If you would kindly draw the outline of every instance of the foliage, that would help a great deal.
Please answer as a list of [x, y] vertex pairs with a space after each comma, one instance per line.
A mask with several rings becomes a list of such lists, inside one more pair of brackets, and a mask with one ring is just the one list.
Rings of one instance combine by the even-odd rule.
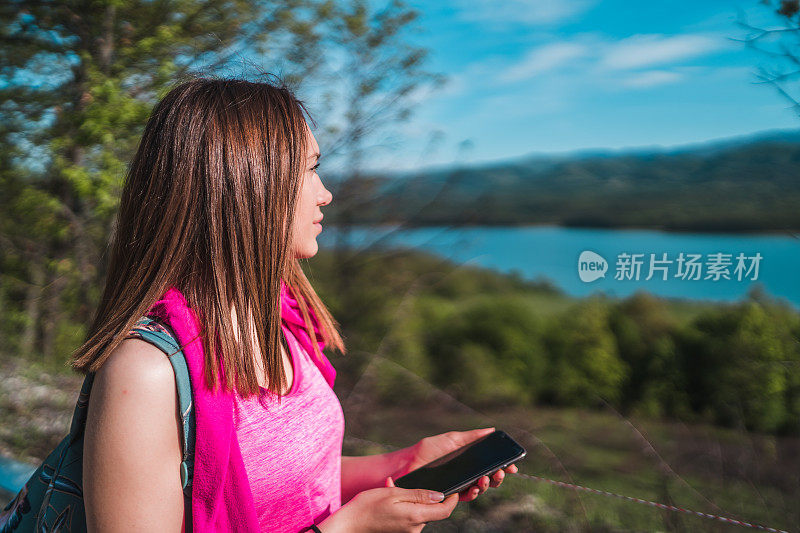
[[[280, 77], [303, 99], [306, 88], [321, 80], [326, 88], [345, 84], [350, 107], [362, 109], [369, 115], [351, 120], [357, 126], [337, 134], [360, 147], [379, 101], [382, 124], [409, 115], [409, 94], [430, 75], [422, 70], [426, 49], [409, 45], [404, 32], [417, 13], [398, 0], [379, 10], [360, 0], [182, 0], [171, 2], [100, 0], [93, 2], [26, 2], [14, 0], [0, 6], [0, 248], [0, 287], [2, 351], [53, 360], [77, 347], [85, 334], [105, 280], [107, 244], [112, 231], [123, 179], [153, 104], [177, 83], [198, 76], [227, 76], [236, 59], [243, 59], [238, 78], [255, 79], [280, 71]], [[342, 56], [360, 64], [359, 70], [338, 68]], [[326, 138], [319, 143], [337, 145]]]
[[688, 334], [691, 340], [683, 351], [689, 384], [688, 391], [694, 410], [701, 412], [709, 412], [715, 421], [727, 425], [737, 425], [760, 431], [776, 431], [797, 424], [791, 418], [796, 393], [789, 385], [800, 364], [800, 350], [797, 339], [797, 315], [778, 305], [767, 305], [754, 301], [746, 301], [732, 308], [705, 314], [698, 318]]
[[609, 309], [603, 300], [595, 296], [580, 303], [563, 315], [557, 317], [548, 331], [546, 342], [550, 356], [548, 397], [557, 403], [571, 405], [593, 405], [600, 399], [616, 404], [619, 399], [622, 384], [628, 371], [624, 363], [619, 356], [616, 339], [609, 328], [608, 321]]
[[[698, 305], [698, 311], [685, 321], [686, 303], [674, 303], [643, 292], [619, 301], [596, 296], [576, 301], [552, 292], [552, 288], [475, 267], [449, 265], [434, 257], [418, 252], [376, 252], [355, 271], [356, 279], [367, 281], [351, 298], [365, 294], [363, 312], [350, 315], [343, 325], [348, 343], [358, 346], [359, 353], [387, 358], [404, 370], [384, 374], [380, 381], [384, 400], [400, 399], [421, 382], [426, 382], [472, 406], [551, 404], [589, 408], [608, 405], [620, 411], [692, 421], [704, 421], [761, 432], [798, 434], [800, 403], [800, 312], [755, 290], [739, 304]], [[330, 252], [322, 251], [309, 265], [321, 294], [336, 293], [335, 277], [325, 271], [330, 266]], [[543, 294], [549, 296], [552, 310], [537, 308]], [[333, 359], [338, 368], [349, 368], [348, 357]], [[357, 358], [359, 366], [369, 359]]]

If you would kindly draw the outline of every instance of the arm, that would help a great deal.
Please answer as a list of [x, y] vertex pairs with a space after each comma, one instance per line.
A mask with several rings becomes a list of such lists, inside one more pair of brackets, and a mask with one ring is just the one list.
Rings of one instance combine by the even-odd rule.
[[399, 477], [399, 473], [410, 461], [410, 447], [382, 454], [363, 456], [342, 456], [341, 465], [341, 500], [342, 506], [359, 492], [373, 488], [384, 487], [387, 476]]
[[140, 339], [127, 339], [116, 349], [95, 376], [89, 401], [84, 443], [83, 474], [84, 499], [88, 531], [106, 532], [129, 531], [181, 531], [184, 507], [179, 468], [181, 457], [180, 429], [177, 412], [176, 383], [170, 362], [161, 350]]

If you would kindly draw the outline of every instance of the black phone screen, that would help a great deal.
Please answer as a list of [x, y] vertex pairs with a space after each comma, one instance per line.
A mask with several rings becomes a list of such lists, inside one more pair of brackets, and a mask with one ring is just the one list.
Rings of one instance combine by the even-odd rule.
[[448, 495], [462, 490], [484, 475], [488, 475], [524, 457], [527, 451], [503, 431], [497, 430], [492, 433], [417, 469], [395, 480], [395, 486], [412, 489], [419, 488], [438, 491]]

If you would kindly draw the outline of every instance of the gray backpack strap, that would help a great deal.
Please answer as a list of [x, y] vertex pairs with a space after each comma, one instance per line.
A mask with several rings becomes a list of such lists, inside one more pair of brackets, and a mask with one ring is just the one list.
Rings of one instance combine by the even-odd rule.
[[178, 406], [182, 423], [182, 443], [183, 459], [180, 466], [181, 479], [187, 511], [185, 531], [191, 531], [191, 521], [188, 511], [191, 501], [196, 426], [193, 407], [191, 381], [184, 353], [169, 326], [150, 317], [143, 317], [133, 329], [137, 335], [164, 351], [168, 357], [175, 373], [178, 398]]
[[[0, 532], [23, 532], [60, 531], [74, 533], [86, 531], [86, 523], [82, 475], [84, 431], [88, 412], [89, 398], [95, 374], [90, 371], [85, 378], [75, 408], [70, 431], [49, 454], [11, 501], [0, 510]], [[184, 532], [192, 531], [191, 503], [195, 439], [195, 419], [193, 409], [191, 381], [185, 356], [173, 332], [168, 325], [146, 316], [140, 319], [127, 336], [142, 339], [161, 349], [168, 357], [175, 373], [179, 412], [182, 422], [182, 459], [180, 467], [184, 498]]]

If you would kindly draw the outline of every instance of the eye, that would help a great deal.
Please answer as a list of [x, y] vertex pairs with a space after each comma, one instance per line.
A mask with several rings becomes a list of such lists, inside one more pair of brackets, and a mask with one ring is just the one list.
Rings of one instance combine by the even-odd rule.
[[311, 168], [312, 171], [316, 171], [319, 167], [320, 165], [319, 161], [316, 165]]

